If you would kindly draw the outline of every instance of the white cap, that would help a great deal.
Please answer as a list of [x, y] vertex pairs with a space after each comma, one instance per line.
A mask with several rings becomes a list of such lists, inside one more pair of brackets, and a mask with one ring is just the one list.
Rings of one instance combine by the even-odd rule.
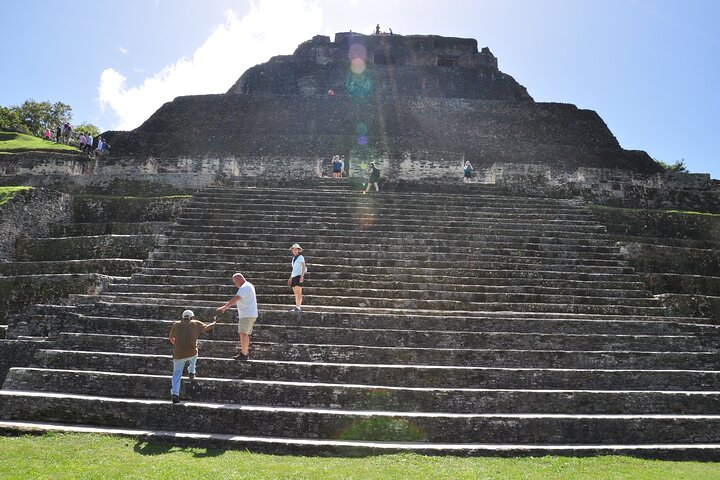
[[192, 318], [194, 317], [194, 313], [190, 310], [185, 310], [184, 312], [183, 310], [182, 317], [185, 318]]

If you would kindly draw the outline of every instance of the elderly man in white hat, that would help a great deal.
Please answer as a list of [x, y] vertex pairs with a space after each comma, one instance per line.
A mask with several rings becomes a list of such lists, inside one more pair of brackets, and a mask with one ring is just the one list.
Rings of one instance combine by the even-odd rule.
[[201, 334], [214, 328], [216, 321], [206, 325], [202, 322], [194, 319], [194, 313], [190, 310], [185, 310], [182, 314], [182, 320], [174, 323], [169, 334], [169, 339], [173, 346], [173, 369], [171, 393], [171, 399], [174, 404], [180, 401], [179, 396], [181, 377], [186, 364], [188, 364], [188, 375], [191, 381], [194, 379], [196, 371], [196, 364], [198, 356], [198, 339]]
[[292, 289], [295, 299], [295, 306], [291, 311], [301, 312], [302, 302], [302, 285], [307, 268], [304, 257], [301, 253], [302, 251], [302, 247], [296, 243], [290, 247], [293, 257], [291, 264], [292, 269], [290, 277], [287, 283]]

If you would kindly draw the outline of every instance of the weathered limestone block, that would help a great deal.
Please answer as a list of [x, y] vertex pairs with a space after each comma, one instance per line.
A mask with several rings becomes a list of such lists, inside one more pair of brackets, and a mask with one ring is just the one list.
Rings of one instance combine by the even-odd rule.
[[112, 277], [92, 273], [90, 274], [63, 274], [18, 276], [0, 277], [0, 320], [6, 319], [9, 314], [21, 312], [33, 304], [45, 302], [65, 297], [72, 293], [97, 294], [105, 287]]
[[668, 314], [674, 316], [680, 316], [701, 317], [711, 324], [720, 325], [720, 296], [680, 294], [669, 294], [663, 294], [658, 296], [668, 310]]
[[152, 222], [172, 220], [180, 211], [185, 203], [187, 203], [188, 197], [166, 198], [144, 197], [118, 197], [96, 196], [75, 196], [73, 200], [73, 205], [75, 221], [85, 223], [124, 222]]
[[50, 224], [72, 221], [73, 213], [71, 199], [68, 195], [43, 189], [33, 189], [19, 193], [9, 202], [0, 208], [0, 261], [10, 259], [17, 239], [23, 237], [35, 237], [47, 235]]

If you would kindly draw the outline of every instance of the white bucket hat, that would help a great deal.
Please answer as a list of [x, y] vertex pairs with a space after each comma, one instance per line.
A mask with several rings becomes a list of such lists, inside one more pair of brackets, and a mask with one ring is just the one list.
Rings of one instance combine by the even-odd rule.
[[185, 318], [193, 318], [194, 316], [194, 315], [193, 311], [189, 310], [185, 310], [184, 312], [183, 310], [182, 317]]
[[291, 250], [296, 248], [300, 250], [301, 251], [303, 250], [301, 246], [298, 244], [296, 243], [292, 245], [289, 250]]

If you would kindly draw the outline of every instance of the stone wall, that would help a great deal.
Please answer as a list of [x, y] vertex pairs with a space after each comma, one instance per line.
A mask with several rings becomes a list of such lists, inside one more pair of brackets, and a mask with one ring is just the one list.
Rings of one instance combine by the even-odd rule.
[[206, 163], [212, 159], [272, 158], [280, 162], [277, 166], [278, 174], [287, 175], [282, 159], [323, 159], [337, 153], [347, 155], [364, 151], [371, 155], [400, 159], [430, 151], [441, 152], [470, 161], [478, 168], [487, 168], [497, 163], [543, 164], [566, 170], [591, 165], [604, 168], [617, 168], [644, 173], [655, 173], [661, 170], [644, 152], [623, 151], [601, 118], [594, 112], [563, 104], [515, 103], [463, 99], [405, 98], [393, 102], [380, 98], [358, 101], [348, 97], [208, 95], [178, 98], [162, 107], [139, 128], [131, 132], [107, 132], [114, 154], [103, 165], [133, 157], [139, 166], [147, 163], [147, 173], [170, 173], [151, 163], [156, 159], [198, 159]]
[[711, 179], [708, 174], [692, 174], [665, 172], [650, 174], [630, 171], [618, 168], [595, 168], [581, 167], [575, 170], [557, 168], [547, 165], [532, 164], [498, 163], [480, 173], [479, 178], [485, 182], [505, 186], [511, 191], [522, 192], [542, 192], [546, 195], [563, 198], [582, 197], [590, 203], [627, 208], [654, 209], [678, 209], [714, 213], [720, 213], [720, 181]]
[[73, 213], [71, 198], [66, 194], [39, 188], [19, 192], [10, 202], [0, 208], [0, 261], [6, 261], [10, 259], [17, 239], [24, 236], [39, 237], [47, 235], [50, 223], [71, 222]]
[[720, 325], [720, 215], [705, 215], [657, 210], [645, 210], [592, 206], [596, 218], [608, 227], [608, 232], [619, 244], [630, 265], [643, 277], [649, 290], [662, 299], [671, 316], [701, 316]]

